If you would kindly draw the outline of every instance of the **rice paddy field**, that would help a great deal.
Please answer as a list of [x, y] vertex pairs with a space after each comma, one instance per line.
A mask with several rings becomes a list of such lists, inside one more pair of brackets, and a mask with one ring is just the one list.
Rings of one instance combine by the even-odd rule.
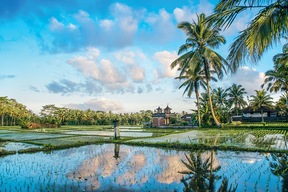
[[[120, 127], [121, 139], [113, 140], [113, 130], [111, 126], [103, 127], [81, 126], [63, 127], [56, 129], [41, 129], [25, 130], [18, 127], [0, 127], [0, 191], [112, 191], [163, 191], [208, 190], [217, 191], [225, 188], [231, 191], [288, 191], [288, 160], [287, 129], [247, 129], [243, 128], [233, 129], [143, 129], [139, 127]], [[206, 147], [196, 149], [188, 147], [197, 145]], [[159, 147], [151, 147], [152, 143]]]

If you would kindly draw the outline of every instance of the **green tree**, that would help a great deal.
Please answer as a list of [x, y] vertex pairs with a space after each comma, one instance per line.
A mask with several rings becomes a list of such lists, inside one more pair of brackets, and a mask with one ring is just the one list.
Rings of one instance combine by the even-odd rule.
[[236, 113], [237, 117], [239, 113], [241, 108], [245, 107], [247, 104], [247, 103], [244, 99], [244, 94], [246, 94], [245, 88], [242, 87], [242, 85], [232, 84], [232, 86], [231, 87], [227, 89], [229, 98], [229, 100], [232, 104], [233, 102], [234, 110], [234, 112]]
[[215, 104], [216, 108], [216, 115], [218, 112], [221, 122], [228, 122], [230, 118], [230, 113], [231, 103], [228, 99], [228, 91], [220, 87], [214, 89], [212, 93], [213, 93], [213, 100]]
[[209, 19], [210, 21], [214, 21], [221, 26], [229, 27], [233, 22], [239, 13], [252, 9], [256, 10], [254, 18], [250, 21], [246, 29], [240, 32], [240, 34], [232, 44], [229, 51], [228, 60], [232, 65], [233, 69], [237, 69], [241, 64], [245, 63], [245, 60], [249, 60], [253, 63], [257, 63], [261, 58], [264, 52], [266, 51], [272, 46], [280, 42], [280, 39], [287, 35], [288, 27], [288, 0], [221, 0], [217, 5], [213, 12], [215, 12]]
[[270, 95], [269, 96], [265, 90], [254, 90], [256, 91], [256, 95], [252, 95], [251, 97], [250, 104], [253, 109], [254, 107], [254, 110], [260, 109], [261, 110], [261, 114], [262, 122], [264, 122], [263, 111], [264, 107], [272, 108], [273, 106], [273, 99]]
[[193, 90], [196, 96], [196, 101], [198, 117], [198, 127], [201, 127], [200, 105], [200, 103], [199, 99], [200, 95], [199, 91], [200, 87], [203, 87], [205, 90], [205, 83], [204, 78], [205, 78], [203, 69], [202, 71], [200, 65], [197, 65], [195, 69], [194, 67], [194, 70], [190, 68], [186, 68], [180, 75], [179, 77], [176, 77], [176, 79], [183, 80], [185, 81], [179, 86], [179, 89], [183, 87], [185, 87], [185, 89], [183, 93], [183, 96], [186, 92], [188, 97], [191, 97], [193, 92]]
[[[288, 97], [288, 44], [283, 45], [283, 53], [278, 54], [273, 57], [274, 65], [274, 69], [270, 70], [268, 70], [265, 74], [266, 77], [262, 86], [262, 89], [266, 84], [267, 86], [267, 91], [274, 92], [284, 91], [286, 96], [286, 97]], [[288, 118], [288, 98], [287, 98], [286, 99], [286, 115]]]
[[[212, 116], [216, 125], [220, 127], [220, 122], [216, 117], [214, 113], [212, 101], [210, 91], [210, 82], [212, 75], [216, 73], [217, 76], [220, 80], [226, 72], [226, 67], [230, 67], [226, 61], [223, 57], [213, 50], [214, 48], [218, 48], [220, 45], [225, 43], [225, 38], [219, 34], [219, 28], [215, 27], [212, 22], [209, 22], [204, 14], [201, 14], [197, 17], [197, 21], [189, 22], [182, 22], [178, 24], [178, 28], [182, 29], [187, 35], [186, 43], [180, 46], [178, 53], [179, 55], [185, 52], [186, 53], [182, 55], [171, 64], [171, 68], [178, 66], [182, 69], [180, 75], [188, 68], [194, 69], [200, 67], [204, 71], [208, 94], [210, 107]], [[214, 73], [210, 74], [212, 70]]]

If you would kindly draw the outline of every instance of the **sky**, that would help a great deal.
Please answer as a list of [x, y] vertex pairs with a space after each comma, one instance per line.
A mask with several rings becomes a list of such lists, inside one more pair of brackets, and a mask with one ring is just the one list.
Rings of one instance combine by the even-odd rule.
[[[181, 82], [175, 79], [178, 71], [170, 69], [170, 64], [178, 57], [177, 52], [179, 47], [185, 43], [186, 37], [184, 32], [177, 28], [178, 23], [184, 21], [193, 22], [199, 13], [211, 14], [218, 0], [179, 0], [175, 1], [159, 0], [154, 1], [140, 0], [56, 0], [0, 0], [0, 95], [15, 99], [37, 114], [44, 105], [54, 104], [59, 107], [65, 107], [84, 110], [88, 109], [104, 111], [110, 111], [114, 113], [135, 112], [142, 110], [154, 110], [159, 106], [164, 108], [168, 105], [172, 108], [172, 112], [191, 112], [191, 109], [195, 109], [195, 95], [189, 98], [183, 94], [184, 89], [178, 89]], [[212, 84], [212, 88], [222, 87], [229, 88], [233, 83], [240, 84], [246, 89], [248, 95], [254, 94], [255, 90], [259, 90], [265, 77], [264, 73], [273, 67], [272, 57], [282, 51], [281, 43], [266, 52], [260, 62], [256, 65], [252, 63], [245, 63], [234, 76], [226, 75], [223, 80]], [[238, 16], [229, 29], [222, 31], [228, 43], [215, 50], [223, 56], [227, 56], [229, 47], [240, 31], [244, 29], [256, 12], [248, 11]]]

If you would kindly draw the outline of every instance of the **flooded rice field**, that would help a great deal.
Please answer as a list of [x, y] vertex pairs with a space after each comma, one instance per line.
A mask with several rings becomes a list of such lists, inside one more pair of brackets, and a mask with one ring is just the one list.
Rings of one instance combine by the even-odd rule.
[[112, 144], [103, 144], [101, 145], [90, 145], [74, 148], [49, 152], [50, 153], [41, 152], [30, 154], [18, 154], [0, 157], [0, 191], [102, 191], [183, 191], [188, 188], [193, 191], [204, 191], [208, 190], [217, 191], [220, 189], [229, 189], [239, 191], [288, 191], [288, 154], [257, 153], [253, 152], [207, 151], [196, 152], [180, 151], [146, 147], [135, 147], [126, 145]]

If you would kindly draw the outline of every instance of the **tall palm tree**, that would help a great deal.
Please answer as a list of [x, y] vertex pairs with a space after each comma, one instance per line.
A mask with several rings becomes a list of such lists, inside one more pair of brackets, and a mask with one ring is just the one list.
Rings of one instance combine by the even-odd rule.
[[228, 60], [232, 65], [234, 70], [236, 69], [247, 60], [251, 61], [253, 63], [257, 63], [261, 58], [264, 52], [268, 50], [272, 46], [280, 42], [280, 39], [287, 35], [288, 27], [288, 0], [220, 0], [215, 9], [214, 10], [214, 14], [208, 19], [214, 21], [221, 26], [229, 27], [233, 22], [239, 13], [249, 10], [253, 9], [258, 11], [254, 17], [250, 22], [245, 30], [241, 31], [240, 34], [232, 44], [229, 51]]
[[[204, 80], [205, 76], [205, 74], [203, 70], [201, 69], [201, 65], [197, 65], [196, 68], [184, 68], [186, 69], [182, 71], [179, 76], [174, 79], [184, 80], [184, 81], [179, 87], [179, 89], [183, 87], [186, 87], [183, 93], [183, 96], [186, 92], [188, 97], [192, 97], [191, 96], [194, 90], [196, 97], [197, 110], [198, 116], [198, 127], [201, 127], [201, 120], [200, 109], [200, 105], [199, 96], [200, 98], [199, 91], [200, 87], [202, 87], [205, 89], [206, 89], [206, 85]], [[216, 79], [214, 78], [212, 79], [216, 81]], [[181, 69], [182, 68], [178, 69], [181, 70]]]
[[260, 109], [261, 110], [261, 114], [262, 122], [264, 122], [263, 111], [264, 107], [272, 108], [273, 106], [273, 99], [270, 95], [269, 96], [265, 90], [254, 90], [256, 91], [256, 95], [252, 95], [251, 97], [250, 104], [253, 109], [254, 107], [254, 110]]
[[214, 113], [212, 101], [210, 91], [210, 81], [212, 76], [211, 71], [214, 71], [220, 80], [226, 72], [226, 67], [230, 67], [226, 61], [223, 57], [213, 50], [226, 42], [224, 37], [219, 34], [219, 28], [214, 26], [212, 22], [208, 22], [205, 14], [201, 14], [197, 16], [197, 21], [189, 22], [182, 22], [178, 24], [178, 28], [182, 29], [188, 37], [186, 40], [186, 43], [180, 46], [178, 53], [179, 55], [185, 52], [186, 53], [182, 55], [171, 64], [171, 69], [179, 65], [182, 70], [180, 74], [184, 72], [187, 67], [192, 68], [190, 69], [197, 68], [200, 64], [200, 68], [204, 70], [207, 88], [207, 92], [209, 97], [209, 102], [211, 110], [212, 115], [216, 125], [220, 127], [220, 123], [216, 117]]
[[274, 65], [274, 69], [272, 70], [268, 70], [265, 74], [266, 77], [262, 86], [262, 89], [267, 83], [267, 91], [273, 92], [284, 91], [286, 96], [286, 116], [288, 116], [288, 68], [288, 44], [283, 45], [283, 53], [278, 54], [273, 57]]
[[247, 103], [244, 99], [244, 94], [246, 94], [245, 88], [242, 87], [242, 85], [238, 85], [234, 83], [231, 87], [227, 89], [230, 102], [232, 102], [234, 107], [234, 111], [235, 111], [237, 116], [238, 116], [240, 107], [244, 108], [247, 104]]

